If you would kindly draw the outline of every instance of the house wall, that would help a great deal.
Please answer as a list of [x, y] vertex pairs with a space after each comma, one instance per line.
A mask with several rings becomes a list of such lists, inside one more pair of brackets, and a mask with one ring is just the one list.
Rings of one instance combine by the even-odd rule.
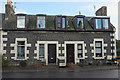
[[[115, 37], [111, 34], [113, 33], [107, 32], [56, 32], [48, 31], [50, 32], [42, 31], [8, 31], [7, 34], [6, 36], [4, 32], [5, 37], [4, 35], [3, 37], [4, 39], [2, 40], [7, 40], [2, 43], [5, 44], [3, 50], [4, 48], [4, 52], [6, 49], [6, 53], [4, 54], [10, 62], [11, 64], [16, 63], [17, 63], [21, 60], [15, 60], [15, 50], [16, 52], [15, 46], [16, 44], [15, 43], [17, 38], [25, 38], [27, 42], [26, 41], [27, 48], [26, 48], [27, 57], [28, 58], [24, 59], [28, 61], [28, 64], [35, 64], [36, 60], [37, 60], [37, 63], [41, 62], [35, 58], [36, 56], [37, 58], [37, 54], [35, 53], [37, 49], [37, 45], [36, 45], [38, 41], [44, 41], [45, 43], [51, 41], [55, 42], [58, 41], [58, 53], [57, 51], [58, 57], [56, 58], [60, 58], [62, 57], [58, 55], [61, 53], [61, 49], [64, 55], [66, 52], [65, 51], [65, 45], [67, 41], [70, 42], [70, 41], [74, 43], [73, 44], [82, 41], [80, 42], [84, 42], [86, 52], [85, 50], [85, 59], [83, 59], [85, 64], [87, 64], [91, 62], [95, 63], [96, 64], [99, 59], [96, 59], [92, 56], [94, 56], [94, 50], [93, 52], [94, 46], [93, 48], [94, 39], [103, 39], [104, 51], [103, 50], [104, 54], [104, 58], [102, 60], [103, 63], [105, 60], [105, 56], [110, 55], [111, 55], [111, 39]], [[115, 49], [114, 50], [114, 56], [116, 56]], [[78, 61], [80, 60], [76, 60], [76, 63], [80, 62]], [[115, 48], [115, 41], [113, 44]], [[64, 56], [65, 59], [65, 55]]]

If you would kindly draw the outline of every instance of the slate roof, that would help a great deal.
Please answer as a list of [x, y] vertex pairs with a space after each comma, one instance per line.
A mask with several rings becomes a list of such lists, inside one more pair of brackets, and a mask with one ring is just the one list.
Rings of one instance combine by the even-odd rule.
[[[4, 18], [3, 25], [3, 29], [18, 29], [16, 27], [17, 23], [16, 25], [17, 21], [16, 23], [17, 19], [16, 21], [16, 15], [12, 15], [8, 17], [8, 20], [5, 20]], [[56, 14], [55, 16], [53, 15], [46, 15], [46, 24], [47, 26], [46, 30], [56, 30]], [[27, 15], [26, 18], [26, 28], [24, 29], [38, 29], [36, 28], [36, 24], [37, 20], [36, 22], [37, 18], [36, 20], [36, 15]], [[74, 28], [75, 24], [75, 21], [72, 19], [76, 16], [66, 16], [68, 23], [66, 30], [75, 30], [75, 26]], [[91, 17], [85, 17], [85, 22], [86, 30], [93, 30], [94, 28], [94, 24], [93, 26], [94, 22], [93, 21], [89, 21], [93, 18]], [[112, 23], [110, 27], [114, 28], [114, 25], [113, 27]]]

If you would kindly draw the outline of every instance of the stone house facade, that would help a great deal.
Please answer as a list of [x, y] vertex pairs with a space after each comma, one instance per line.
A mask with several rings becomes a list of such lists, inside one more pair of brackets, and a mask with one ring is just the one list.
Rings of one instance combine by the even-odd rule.
[[103, 64], [108, 56], [110, 59], [110, 57], [115, 58], [116, 56], [116, 47], [115, 32], [115, 28], [110, 22], [110, 17], [107, 16], [107, 8], [104, 6], [100, 8], [100, 9], [96, 11], [96, 16], [91, 17], [87, 17], [84, 15], [67, 16], [63, 15], [53, 15], [39, 14], [35, 15], [19, 14], [15, 14], [14, 9], [13, 11], [12, 3], [8, 2], [5, 7], [6, 7], [6, 12], [0, 14], [2, 17], [1, 21], [2, 23], [0, 27], [1, 52], [3, 56], [10, 61], [10, 64], [19, 64], [20, 61], [27, 61], [29, 65], [34, 65], [36, 60], [38, 64], [44, 63], [43, 62], [47, 65], [51, 64], [55, 64], [61, 66], [66, 66], [66, 64], [71, 63], [75, 64], [82, 63], [87, 64], [91, 63], [93, 64], [97, 64], [97, 60], [101, 60]]

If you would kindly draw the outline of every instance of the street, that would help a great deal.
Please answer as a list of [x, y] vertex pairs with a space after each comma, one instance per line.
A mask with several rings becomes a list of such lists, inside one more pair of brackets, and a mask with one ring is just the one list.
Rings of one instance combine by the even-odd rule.
[[74, 72], [57, 72], [53, 71], [47, 72], [4, 72], [2, 77], [5, 78], [118, 78], [118, 70], [99, 70], [97, 71], [88, 71]]

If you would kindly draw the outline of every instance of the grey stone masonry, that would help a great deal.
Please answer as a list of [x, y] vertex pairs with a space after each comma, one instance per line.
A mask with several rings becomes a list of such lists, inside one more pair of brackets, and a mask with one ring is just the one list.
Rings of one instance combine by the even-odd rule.
[[[88, 52], [84, 55], [88, 57], [83, 61], [86, 63], [86, 64], [90, 62], [91, 62], [91, 61], [96, 63], [97, 59], [96, 61], [93, 57], [94, 54], [91, 51], [93, 48], [89, 45], [93, 43], [94, 39], [103, 39], [104, 41], [105, 47], [105, 51], [104, 55], [107, 56], [107, 55], [111, 55], [111, 39], [110, 32], [56, 32], [48, 31], [50, 32], [42, 31], [8, 31], [7, 34], [7, 36], [5, 36], [8, 40], [9, 41], [5, 42], [7, 46], [5, 47], [4, 47], [6, 51], [6, 54], [3, 54], [9, 58], [6, 59], [10, 60], [11, 63], [15, 63], [20, 62], [12, 59], [10, 58], [16, 56], [13, 54], [9, 54], [11, 53], [11, 49], [12, 50], [15, 48], [10, 46], [11, 44], [15, 44], [16, 37], [17, 38], [26, 38], [27, 40], [27, 44], [31, 44], [31, 46], [26, 49], [29, 50], [29, 54], [27, 56], [30, 58], [27, 61], [29, 62], [27, 63], [34, 64], [34, 58], [35, 56], [34, 51], [36, 47], [35, 48], [35, 43], [36, 45], [37, 41], [58, 41], [59, 47], [59, 48], [61, 47], [63, 51], [65, 49], [61, 46], [60, 45], [60, 44], [64, 44], [64, 41], [84, 41], [86, 47], [85, 48], [87, 51]], [[106, 59], [102, 60], [105, 61], [105, 60]]]

